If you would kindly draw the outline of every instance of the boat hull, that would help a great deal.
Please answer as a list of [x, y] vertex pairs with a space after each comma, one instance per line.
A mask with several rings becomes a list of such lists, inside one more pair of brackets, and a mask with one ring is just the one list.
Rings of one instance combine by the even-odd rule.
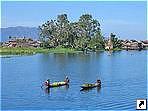
[[68, 83], [66, 82], [55, 82], [53, 83], [48, 86], [46, 86], [50, 88], [54, 87], [58, 87], [66, 85], [68, 85]]
[[81, 86], [80, 87], [84, 89], [88, 89], [96, 87], [101, 87], [100, 83], [99, 85], [95, 84], [85, 84]]

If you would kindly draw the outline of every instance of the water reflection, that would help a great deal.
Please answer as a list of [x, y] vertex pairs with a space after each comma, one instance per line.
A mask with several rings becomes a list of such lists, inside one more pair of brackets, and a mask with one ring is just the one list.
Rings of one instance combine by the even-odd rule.
[[63, 87], [66, 89], [67, 91], [69, 87], [69, 84]]
[[[135, 109], [134, 105], [135, 98], [146, 98], [147, 94], [146, 90], [147, 86], [147, 51], [121, 51], [115, 52], [110, 56], [107, 55], [107, 52], [98, 52], [85, 55], [83, 54], [68, 54], [64, 56], [59, 54], [56, 55], [52, 54], [39, 54], [31, 56], [14, 57], [10, 59], [6, 59], [2, 58], [2, 105], [2, 109], [5, 110], [11, 109], [16, 111], [19, 107], [19, 110], [27, 109], [34, 110], [44, 109], [51, 110], [57, 110], [61, 109], [70, 110], [74, 109], [85, 110], [93, 110], [106, 109], [112, 109], [116, 110], [117, 107], [125, 110], [129, 109]], [[47, 88], [40, 89], [39, 84], [50, 77], [51, 83], [55, 81], [51, 81], [53, 80], [63, 81], [66, 75], [71, 78], [70, 86], [64, 86], [56, 88]], [[86, 82], [93, 83], [98, 78], [103, 81], [102, 88], [95, 88], [87, 90], [80, 92], [80, 85]], [[23, 90], [21, 88], [23, 84]]]
[[107, 52], [108, 56], [111, 56], [113, 52], [112, 50], [108, 51]]
[[46, 88], [45, 89], [45, 93], [48, 94], [50, 93], [50, 88], [48, 87]]
[[117, 53], [121, 53], [123, 51], [119, 50], [115, 50], [117, 51], [110, 50], [112, 51], [108, 51], [106, 52], [108, 56], [116, 55]]
[[79, 91], [83, 92], [88, 92], [92, 90], [97, 90], [98, 93], [100, 93], [101, 87], [97, 87], [93, 88], [84, 89], [86, 88], [84, 88]]
[[101, 87], [102, 86], [98, 87], [97, 88], [97, 92], [100, 93]]
[[44, 87], [41, 87], [44, 91], [46, 94], [50, 94], [52, 89], [54, 88], [55, 89], [59, 89], [60, 90], [61, 89], [68, 90], [69, 86], [70, 85], [64, 85], [66, 86], [54, 87], [50, 87], [52, 88], [47, 87], [43, 88]]

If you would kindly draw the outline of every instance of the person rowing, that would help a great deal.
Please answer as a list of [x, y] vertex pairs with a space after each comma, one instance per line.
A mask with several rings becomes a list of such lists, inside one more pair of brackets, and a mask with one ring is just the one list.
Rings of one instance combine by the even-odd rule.
[[48, 79], [44, 82], [43, 83], [41, 87], [42, 89], [44, 85], [45, 86], [49, 87], [50, 85], [50, 79]]
[[98, 79], [95, 84], [97, 86], [101, 86], [101, 81], [102, 80]]
[[66, 76], [64, 82], [69, 83], [69, 79], [68, 76]]
[[45, 82], [45, 86], [48, 86], [49, 88], [50, 84], [50, 79], [47, 79]]

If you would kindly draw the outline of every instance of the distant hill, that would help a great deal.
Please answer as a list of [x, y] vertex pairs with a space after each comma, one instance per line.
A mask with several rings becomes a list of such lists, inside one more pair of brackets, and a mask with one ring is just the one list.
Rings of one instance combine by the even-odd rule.
[[9, 36], [24, 37], [24, 36], [27, 37], [35, 39], [38, 39], [39, 37], [38, 32], [38, 28], [34, 27], [28, 27], [19, 26], [15, 27], [11, 27], [5, 28], [1, 28], [1, 41], [7, 41], [9, 38]]

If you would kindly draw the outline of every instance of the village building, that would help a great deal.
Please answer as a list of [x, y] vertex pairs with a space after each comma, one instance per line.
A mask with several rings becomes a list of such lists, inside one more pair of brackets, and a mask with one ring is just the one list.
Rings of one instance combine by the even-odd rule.
[[25, 38], [27, 37], [18, 38], [14, 37], [16, 38], [11, 38], [9, 41], [1, 43], [1, 46], [4, 47], [37, 47], [35, 48], [40, 47], [41, 42], [37, 40], [33, 40], [32, 38]]
[[148, 44], [143, 42], [144, 41], [130, 40], [124, 40], [126, 41], [122, 41], [122, 48], [126, 50], [141, 50], [147, 47], [148, 47]]

